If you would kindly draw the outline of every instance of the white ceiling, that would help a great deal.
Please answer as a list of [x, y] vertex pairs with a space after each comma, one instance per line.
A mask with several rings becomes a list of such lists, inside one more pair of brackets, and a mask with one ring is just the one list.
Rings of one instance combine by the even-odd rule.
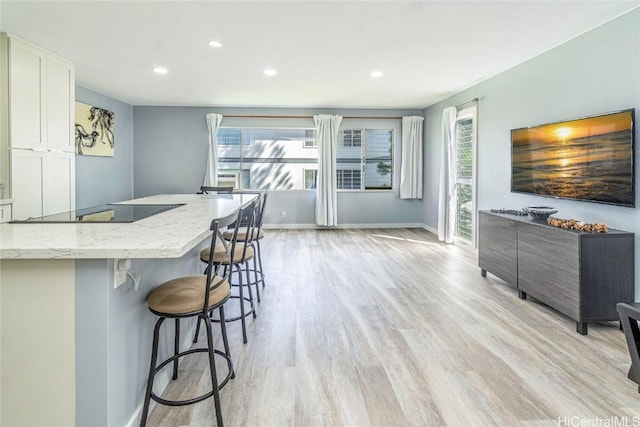
[[[640, 5], [639, 1], [341, 1], [12, 1], [0, 0], [0, 22], [2, 30], [16, 35], [70, 59], [75, 63], [77, 84], [134, 105], [162, 105], [423, 108], [557, 46]], [[162, 65], [170, 71], [164, 76], [153, 74], [152, 67]], [[267, 67], [278, 69], [278, 76], [268, 78], [262, 72]], [[206, 43], [214, 38], [225, 45], [214, 50]], [[377, 80], [368, 75], [376, 68], [386, 73]]]

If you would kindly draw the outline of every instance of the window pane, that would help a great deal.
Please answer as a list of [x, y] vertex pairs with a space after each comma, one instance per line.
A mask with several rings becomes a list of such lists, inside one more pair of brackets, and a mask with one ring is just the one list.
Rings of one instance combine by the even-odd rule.
[[304, 174], [304, 188], [307, 189], [316, 189], [317, 187], [317, 170], [313, 170], [305, 169]]
[[473, 123], [472, 119], [464, 119], [456, 122], [456, 130], [457, 152], [456, 160], [457, 164], [457, 178], [462, 179], [472, 179], [472, 158], [473, 128]]
[[310, 148], [317, 147], [316, 135], [316, 131], [314, 130], [305, 130], [305, 136], [304, 147], [306, 148]]
[[341, 145], [344, 147], [360, 147], [362, 144], [362, 130], [346, 130], [342, 132]]
[[357, 130], [345, 130], [341, 132], [340, 139], [341, 143], [336, 150], [336, 157], [337, 189], [341, 190], [348, 189], [361, 189], [362, 152], [361, 144], [362, 138], [361, 131]]
[[464, 184], [457, 184], [456, 189], [457, 205], [456, 231], [455, 235], [468, 240], [472, 240], [472, 217], [473, 213], [472, 202], [472, 186]]
[[365, 171], [365, 189], [392, 189], [392, 131], [388, 130], [366, 130], [365, 147], [366, 168]]
[[305, 188], [305, 175], [303, 170], [311, 165], [317, 165], [317, 147], [304, 147], [310, 140], [315, 141], [315, 131], [302, 129], [220, 129], [218, 133], [219, 139], [223, 130], [226, 138], [236, 142], [218, 145], [219, 165], [219, 173], [237, 173], [239, 182], [239, 188], [245, 189], [294, 190], [301, 190]]
[[456, 153], [455, 157], [456, 167], [456, 185], [455, 189], [456, 193], [456, 214], [455, 235], [459, 238], [471, 242], [473, 241], [473, 223], [474, 209], [472, 197], [473, 191], [473, 160], [474, 126], [473, 117], [458, 119], [456, 122]]
[[337, 170], [337, 189], [361, 189], [361, 170], [354, 170], [344, 169], [342, 170]]

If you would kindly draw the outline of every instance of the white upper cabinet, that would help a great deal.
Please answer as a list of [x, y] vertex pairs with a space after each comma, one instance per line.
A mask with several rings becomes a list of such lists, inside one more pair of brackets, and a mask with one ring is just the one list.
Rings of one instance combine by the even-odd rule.
[[10, 54], [9, 67], [10, 121], [10, 139], [11, 147], [18, 148], [46, 148], [44, 137], [42, 102], [45, 56], [41, 51], [12, 38], [9, 41], [9, 50]]
[[75, 209], [75, 159], [74, 132], [75, 80], [73, 63], [15, 37], [1, 33], [0, 40], [2, 51], [0, 57], [1, 87], [9, 92], [8, 109], [2, 112], [0, 123], [8, 123], [9, 132], [0, 131], [0, 169], [10, 168], [10, 174], [2, 171], [0, 181], [9, 179], [13, 204], [13, 219], [20, 220], [63, 212]]
[[75, 93], [74, 86], [74, 71], [73, 64], [45, 51], [13, 37], [9, 37], [9, 74], [10, 114], [10, 143], [12, 148], [39, 149], [74, 152], [73, 126]]

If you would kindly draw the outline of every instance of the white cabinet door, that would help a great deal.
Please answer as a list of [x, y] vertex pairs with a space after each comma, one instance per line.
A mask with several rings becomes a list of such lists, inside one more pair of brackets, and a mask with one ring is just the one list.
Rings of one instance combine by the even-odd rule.
[[32, 217], [37, 217], [75, 210], [75, 154], [63, 152], [36, 152], [29, 150], [11, 149], [12, 158], [13, 212], [13, 219], [22, 220]]
[[11, 37], [9, 46], [10, 114], [10, 141], [12, 147], [23, 148], [45, 148], [44, 130], [43, 99], [44, 71], [46, 56], [42, 51]]
[[74, 88], [74, 72], [71, 64], [53, 56], [48, 55], [46, 65], [46, 131], [47, 146], [50, 149], [74, 152], [74, 140], [72, 131], [72, 127], [75, 120], [74, 113], [75, 97]]
[[44, 165], [45, 160], [44, 153], [35, 152], [30, 150], [11, 149], [12, 174], [11, 179], [12, 183], [13, 213], [13, 219], [18, 220], [24, 220], [30, 217], [37, 217], [42, 216], [43, 208], [43, 182], [45, 166]]
[[62, 153], [50, 152], [45, 155], [46, 160], [44, 164], [45, 168], [43, 178], [43, 216], [69, 211], [75, 209], [75, 153]]

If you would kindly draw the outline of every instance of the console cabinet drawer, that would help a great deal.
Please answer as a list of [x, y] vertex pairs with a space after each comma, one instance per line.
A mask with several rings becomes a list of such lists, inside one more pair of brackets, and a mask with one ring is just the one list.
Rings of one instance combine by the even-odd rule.
[[564, 233], [558, 233], [558, 230], [521, 224], [518, 231], [518, 289], [525, 292], [574, 319], [579, 319], [580, 256], [580, 248], [578, 236], [574, 234]]

